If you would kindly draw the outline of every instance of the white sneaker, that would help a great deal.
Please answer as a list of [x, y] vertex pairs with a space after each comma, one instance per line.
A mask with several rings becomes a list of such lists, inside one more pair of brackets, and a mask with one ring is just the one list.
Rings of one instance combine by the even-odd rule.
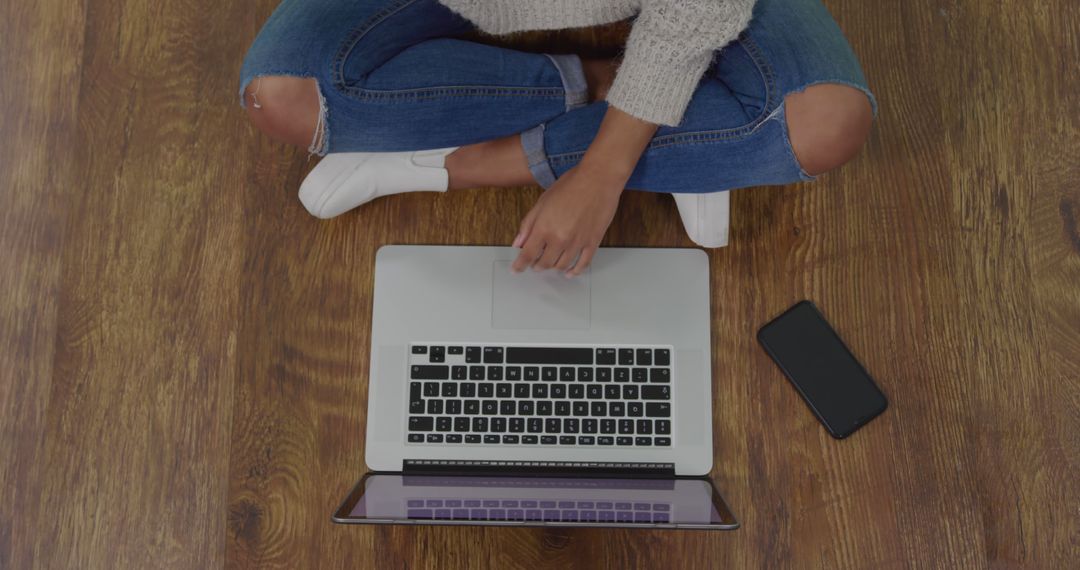
[[708, 193], [696, 194], [677, 193], [673, 194], [680, 216], [690, 239], [699, 245], [708, 248], [725, 247], [728, 243], [729, 219], [729, 191], [724, 191]]
[[458, 147], [406, 152], [364, 153], [336, 153], [325, 156], [306, 177], [299, 190], [299, 197], [305, 208], [315, 217], [325, 219], [334, 217], [379, 197], [399, 193], [421, 191], [445, 192], [448, 188], [448, 173], [445, 167], [445, 158]]

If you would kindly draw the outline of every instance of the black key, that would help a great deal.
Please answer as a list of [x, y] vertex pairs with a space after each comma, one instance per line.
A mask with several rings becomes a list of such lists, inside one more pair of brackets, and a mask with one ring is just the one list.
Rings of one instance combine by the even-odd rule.
[[484, 415], [494, 415], [498, 413], [498, 402], [495, 400], [484, 400], [482, 403], [481, 410]]
[[408, 434], [408, 442], [413, 443], [422, 443], [425, 439], [424, 435], [419, 433], [413, 434]]
[[552, 445], [557, 443], [557, 437], [552, 435], [552, 436], [545, 435], [540, 437], [540, 443], [543, 444]]
[[650, 371], [650, 383], [670, 383], [670, 369], [664, 368], [655, 368]]
[[501, 433], [506, 432], [506, 418], [495, 417], [497, 418], [491, 418], [490, 423], [490, 428], [492, 432]]
[[572, 403], [572, 412], [574, 416], [585, 416], [589, 415], [589, 407], [588, 402], [581, 401], [577, 401]]
[[580, 399], [584, 398], [585, 392], [585, 386], [578, 384], [573, 384], [569, 386], [568, 394], [570, 399]]
[[519, 384], [514, 386], [513, 393], [515, 398], [528, 398], [530, 393], [529, 385], [525, 384]]
[[617, 399], [621, 398], [621, 391], [619, 387], [612, 385], [608, 385], [610, 386], [605, 386], [604, 391], [605, 399]]
[[439, 384], [431, 382], [424, 383], [423, 395], [426, 397], [436, 397], [440, 394]]
[[446, 434], [445, 439], [446, 443], [461, 443], [464, 437], [460, 434]]
[[460, 400], [448, 400], [446, 403], [446, 414], [452, 415], [456, 415], [461, 414], [462, 408], [462, 404]]
[[633, 438], [628, 436], [621, 436], [616, 438], [617, 445], [622, 446], [628, 446], [633, 444]]
[[546, 399], [548, 396], [548, 386], [541, 384], [537, 384], [532, 386], [532, 397], [538, 399]]
[[595, 445], [595, 436], [578, 436], [578, 445]]
[[579, 382], [593, 382], [593, 372], [592, 368], [586, 367], [579, 367], [577, 374]]
[[508, 416], [514, 415], [516, 409], [516, 405], [514, 401], [509, 400], [505, 400], [500, 402], [499, 408], [499, 412], [501, 415]]
[[481, 383], [478, 387], [478, 396], [482, 398], [489, 398], [493, 397], [494, 393], [494, 385], [487, 383]]
[[445, 365], [413, 365], [411, 368], [411, 378], [415, 380], [444, 380], [449, 378], [449, 367]]
[[451, 374], [452, 379], [457, 380], [463, 380], [467, 378], [468, 371], [468, 367], [461, 365], [456, 365], [452, 367]]
[[637, 364], [644, 366], [648, 366], [652, 365], [652, 350], [647, 348], [640, 348], [636, 350], [636, 356]]
[[620, 434], [634, 434], [634, 420], [624, 419], [618, 421]]
[[472, 431], [476, 433], [482, 433], [488, 431], [488, 418], [484, 417], [477, 417], [472, 419]]
[[465, 354], [465, 359], [466, 363], [479, 363], [481, 360], [481, 351], [480, 347], [471, 346], [467, 348]]
[[476, 393], [476, 384], [472, 383], [466, 383], [461, 385], [459, 392], [459, 396], [463, 398], [468, 398], [475, 397]]
[[524, 379], [527, 381], [537, 381], [539, 378], [539, 368], [534, 366], [532, 367], [524, 367]]
[[522, 444], [528, 444], [530, 445], [538, 443], [538, 437], [534, 435], [523, 435], [521, 439]]
[[574, 367], [560, 367], [560, 373], [559, 380], [563, 382], [569, 382], [574, 381], [575, 377]]
[[527, 421], [527, 431], [530, 433], [539, 433], [543, 432], [543, 420], [540, 418], [529, 418]]
[[426, 439], [427, 443], [443, 443], [443, 434], [429, 433]]
[[414, 345], [413, 347], [412, 345], [412, 354], [426, 354], [427, 352], [427, 346]]
[[606, 367], [596, 368], [596, 380], [599, 382], [610, 382], [612, 379], [612, 369]]
[[508, 384], [500, 384], [496, 386], [495, 394], [497, 398], [508, 398], [512, 397], [512, 386]]
[[600, 432], [604, 434], [614, 434], [616, 431], [616, 421], [612, 419], [604, 419], [600, 421]]
[[560, 416], [566, 416], [570, 415], [571, 409], [569, 401], [558, 401], [555, 405], [555, 415]]
[[597, 443], [600, 445], [614, 445], [614, 438], [609, 436], [599, 436], [597, 439]]
[[503, 366], [488, 366], [487, 375], [487, 379], [497, 381], [503, 379]]
[[634, 382], [643, 383], [647, 381], [648, 369], [644, 368], [634, 368], [632, 371], [632, 381]]
[[469, 380], [483, 380], [485, 376], [485, 367], [478, 365], [474, 365], [469, 367]]
[[618, 349], [618, 364], [622, 366], [633, 365], [634, 363], [634, 350], [627, 348], [625, 349]]
[[635, 437], [635, 445], [640, 446], [652, 446], [652, 438], [648, 437]]
[[501, 347], [484, 347], [483, 352], [484, 364], [501, 364], [504, 360], [504, 349]]
[[656, 446], [670, 446], [671, 442], [670, 438], [664, 437], [653, 438]]
[[442, 385], [441, 393], [443, 397], [450, 398], [457, 397], [458, 385], [453, 383], [446, 383]]
[[591, 402], [591, 415], [595, 417], [602, 417], [607, 415], [607, 403], [600, 401], [602, 402]]
[[442, 400], [428, 400], [427, 405], [427, 414], [443, 414], [443, 404]]
[[582, 420], [582, 433], [593, 434], [597, 433], [598, 425], [598, 420], [590, 418]]
[[464, 403], [464, 413], [468, 415], [474, 415], [479, 414], [480, 408], [480, 404], [479, 400], [466, 400]]
[[409, 417], [409, 431], [432, 431], [434, 428], [434, 418], [428, 417]]
[[638, 434], [648, 435], [652, 434], [652, 420], [642, 419], [636, 421], [636, 430]]
[[445, 346], [432, 346], [430, 350], [430, 356], [429, 354], [430, 362], [434, 363], [441, 362], [445, 362]]
[[447, 348], [448, 354], [454, 355], [458, 355], [463, 354], [463, 346], [450, 346]]
[[416, 400], [421, 398], [422, 390], [422, 384], [419, 382], [411, 382], [410, 385], [410, 400]]
[[545, 433], [561, 433], [561, 428], [562, 422], [557, 418], [550, 418], [545, 421]]
[[629, 402], [627, 405], [627, 415], [631, 417], [642, 417], [644, 414], [644, 405], [640, 402]]
[[613, 365], [616, 361], [616, 350], [611, 348], [598, 348], [596, 351], [596, 364], [601, 365]]
[[653, 403], [651, 402], [646, 404], [645, 409], [647, 417], [670, 417], [671, 411], [670, 403], [662, 402], [664, 403]]
[[625, 416], [625, 402], [611, 402], [609, 405], [609, 415], [613, 417], [621, 417]]
[[638, 399], [639, 393], [638, 386], [629, 385], [623, 387], [623, 399], [629, 400], [634, 399]]
[[501, 438], [497, 435], [483, 435], [483, 442], [486, 444], [496, 444], [500, 442]]
[[465, 432], [469, 431], [470, 426], [470, 422], [468, 418], [462, 417], [455, 417], [454, 420], [454, 432]]
[[451, 418], [447, 417], [439, 417], [436, 421], [436, 431], [443, 432], [451, 431], [453, 426]]
[[515, 433], [519, 433], [524, 431], [525, 427], [525, 420], [519, 417], [510, 418], [509, 425], [509, 431]]
[[502, 435], [502, 444], [519, 444], [519, 436], [515, 435]]
[[465, 435], [465, 443], [481, 443], [482, 439], [480, 435], [473, 434]]
[[615, 368], [615, 382], [629, 382], [629, 368]]
[[537, 415], [548, 416], [552, 415], [553, 409], [553, 405], [551, 401], [541, 401], [536, 403], [536, 411]]
[[507, 352], [507, 363], [534, 364], [576, 364], [591, 365], [593, 361], [593, 350], [588, 348], [563, 348], [541, 347], [508, 347]]
[[641, 386], [641, 399], [646, 400], [666, 400], [670, 399], [670, 390], [669, 386], [663, 385], [652, 386], [652, 385]]
[[655, 433], [662, 435], [667, 435], [671, 433], [671, 425], [670, 420], [655, 420]]
[[603, 396], [603, 387], [594, 384], [587, 387], [586, 392], [587, 398], [592, 399], [601, 399]]
[[655, 349], [655, 355], [654, 364], [658, 366], [670, 366], [670, 353], [669, 349]]
[[575, 434], [579, 432], [580, 428], [580, 421], [575, 418], [568, 418], [563, 420], [563, 429], [564, 433]]
[[426, 408], [424, 400], [420, 399], [410, 400], [410, 413], [417, 414], [421, 414], [425, 412]]
[[566, 398], [566, 385], [551, 385], [550, 396], [553, 399]]
[[517, 381], [521, 380], [521, 367], [517, 366], [510, 366], [506, 368], [506, 379], [509, 381]]
[[529, 416], [533, 415], [534, 411], [534, 403], [530, 401], [523, 401], [518, 403], [518, 415], [525, 416]]
[[559, 444], [564, 445], [574, 445], [576, 442], [576, 436], [564, 436], [559, 436]]

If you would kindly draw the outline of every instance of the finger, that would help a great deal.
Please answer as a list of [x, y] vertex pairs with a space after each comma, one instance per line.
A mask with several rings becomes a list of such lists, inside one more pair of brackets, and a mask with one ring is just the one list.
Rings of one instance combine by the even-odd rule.
[[537, 217], [538, 209], [535, 205], [527, 214], [523, 220], [519, 228], [519, 231], [512, 244], [512, 247], [521, 247], [529, 237], [536, 219]]
[[581, 274], [588, 268], [597, 249], [596, 247], [587, 247], [582, 252], [580, 257], [574, 267], [565, 274], [569, 277], [573, 277]]
[[519, 273], [531, 266], [544, 251], [542, 242], [539, 238], [534, 236], [533, 239], [528, 240], [524, 243], [520, 252], [511, 266], [512, 272]]
[[577, 246], [573, 246], [566, 249], [555, 264], [555, 268], [562, 272], [568, 271], [574, 264], [581, 252], [581, 248]]
[[563, 252], [563, 248], [559, 245], [555, 244], [547, 243], [543, 253], [532, 266], [534, 270], [539, 271], [547, 270], [552, 268], [560, 256]]

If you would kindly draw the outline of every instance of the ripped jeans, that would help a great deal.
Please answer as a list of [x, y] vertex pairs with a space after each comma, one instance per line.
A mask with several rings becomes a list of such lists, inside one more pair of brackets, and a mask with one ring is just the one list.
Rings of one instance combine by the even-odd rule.
[[[288, 76], [316, 78], [322, 108], [311, 149], [313, 153], [402, 151], [459, 146], [518, 134], [536, 181], [545, 188], [578, 163], [597, 132], [608, 104], [601, 102], [588, 103], [585, 79], [578, 56], [533, 54], [456, 39], [474, 26], [434, 0], [284, 0], [268, 20], [246, 56], [241, 73], [241, 105], [245, 86], [260, 76]], [[703, 193], [812, 179], [796, 161], [788, 136], [783, 97], [818, 83], [839, 83], [863, 90], [874, 104], [858, 62], [841, 31], [819, 0], [758, 0], [749, 28], [736, 40], [719, 51], [698, 86], [680, 125], [659, 129], [631, 175], [627, 188], [668, 193]]]

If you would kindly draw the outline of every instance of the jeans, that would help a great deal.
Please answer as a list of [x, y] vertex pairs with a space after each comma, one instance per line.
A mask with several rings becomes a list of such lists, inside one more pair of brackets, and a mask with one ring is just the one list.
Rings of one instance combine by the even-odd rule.
[[[241, 72], [241, 105], [245, 86], [259, 76], [315, 77], [321, 98], [320, 123], [311, 149], [313, 153], [403, 151], [460, 146], [512, 135], [519, 135], [535, 180], [545, 188], [578, 163], [597, 132], [608, 104], [601, 102], [588, 103], [585, 79], [578, 56], [533, 54], [456, 39], [474, 28], [469, 22], [433, 0], [284, 0], [266, 23], [247, 54]], [[678, 127], [660, 127], [630, 177], [627, 188], [668, 193], [702, 193], [814, 179], [798, 165], [788, 137], [784, 97], [818, 83], [840, 83], [863, 90], [877, 108], [850, 46], [820, 0], [758, 0], [749, 28], [715, 55]]]

